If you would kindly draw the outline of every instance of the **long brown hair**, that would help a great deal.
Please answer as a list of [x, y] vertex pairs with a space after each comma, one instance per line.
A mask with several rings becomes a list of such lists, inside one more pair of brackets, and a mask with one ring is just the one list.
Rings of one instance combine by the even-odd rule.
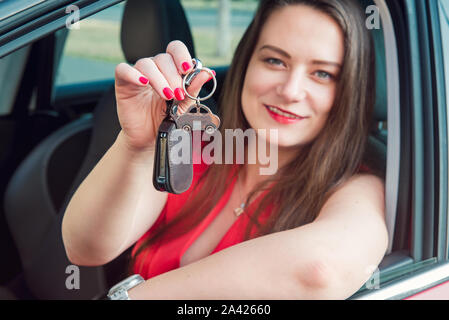
[[[263, 26], [273, 11], [288, 5], [306, 5], [329, 15], [338, 23], [344, 35], [345, 55], [337, 87], [335, 100], [328, 117], [325, 127], [311, 143], [302, 147], [296, 158], [280, 169], [275, 176], [258, 184], [251, 192], [246, 200], [248, 204], [259, 191], [267, 189], [268, 184], [275, 182], [253, 212], [244, 236], [244, 240], [272, 233], [291, 229], [313, 222], [325, 202], [340, 184], [346, 181], [357, 172], [363, 161], [374, 102], [374, 60], [372, 38], [365, 27], [364, 14], [356, 0], [261, 0], [253, 20], [240, 41], [226, 77], [219, 103], [222, 122], [220, 129], [224, 140], [224, 129], [239, 129], [246, 130], [250, 127], [242, 112], [241, 99], [244, 78], [250, 59], [258, 41]], [[231, 173], [237, 174], [241, 166], [235, 172], [232, 165], [212, 163], [207, 169], [193, 189], [202, 184], [202, 190], [208, 190], [207, 194], [200, 192], [190, 199], [173, 220], [159, 228], [144, 241], [133, 256], [130, 267], [134, 264], [137, 256], [164, 235], [164, 239], [169, 239], [186, 233], [203, 220], [224, 194], [228, 186], [216, 181], [227, 181]], [[258, 218], [270, 204], [276, 204], [269, 218], [263, 226], [259, 225]], [[257, 231], [253, 234], [254, 226]]]

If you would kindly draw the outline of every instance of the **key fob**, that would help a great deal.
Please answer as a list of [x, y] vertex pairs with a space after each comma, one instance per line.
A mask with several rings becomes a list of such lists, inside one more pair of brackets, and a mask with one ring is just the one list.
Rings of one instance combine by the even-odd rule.
[[174, 139], [176, 131], [181, 129], [177, 129], [176, 123], [168, 115], [162, 122], [159, 128], [156, 142], [156, 146], [154, 158], [153, 177], [153, 184], [156, 189], [160, 191], [164, 191], [175, 194], [179, 194], [188, 190], [192, 182], [193, 176], [192, 153], [192, 143], [190, 133], [187, 133], [189, 139], [183, 141], [184, 147], [187, 146], [187, 148], [182, 148], [183, 152], [188, 152], [188, 163], [171, 160], [171, 151], [179, 142], [175, 139]]

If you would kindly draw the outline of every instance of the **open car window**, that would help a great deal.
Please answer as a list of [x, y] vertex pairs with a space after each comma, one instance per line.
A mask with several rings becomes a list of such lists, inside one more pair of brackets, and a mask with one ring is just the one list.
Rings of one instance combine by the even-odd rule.
[[55, 86], [111, 79], [114, 77], [114, 70], [117, 64], [125, 60], [120, 43], [120, 26], [125, 2], [121, 2], [98, 13], [80, 21], [73, 25], [69, 29], [55, 83]]

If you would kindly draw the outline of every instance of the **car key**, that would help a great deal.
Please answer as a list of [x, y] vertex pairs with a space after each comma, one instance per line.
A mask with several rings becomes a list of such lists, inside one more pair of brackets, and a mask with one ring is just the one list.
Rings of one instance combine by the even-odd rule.
[[172, 135], [175, 134], [176, 130], [183, 130], [181, 129], [177, 129], [176, 123], [173, 119], [173, 111], [177, 111], [176, 105], [170, 105], [167, 102], [167, 114], [159, 127], [156, 143], [153, 172], [153, 184], [156, 189], [160, 191], [164, 191], [175, 194], [179, 194], [186, 191], [190, 187], [193, 176], [193, 170], [191, 158], [191, 139], [189, 133], [188, 146], [188, 150], [190, 158], [188, 163], [174, 163], [171, 158], [171, 151], [174, 145]]
[[[183, 78], [183, 86], [184, 90], [189, 97], [197, 102], [193, 105], [182, 115], [178, 116], [177, 112], [178, 107], [174, 100], [171, 102], [167, 101], [166, 110], [166, 116], [159, 127], [156, 142], [156, 147], [154, 159], [153, 178], [153, 184], [156, 189], [160, 191], [164, 191], [175, 194], [179, 194], [184, 192], [189, 189], [193, 178], [192, 147], [191, 131], [196, 128], [194, 126], [194, 121], [200, 121], [202, 129], [211, 134], [219, 127], [220, 119], [212, 113], [207, 106], [200, 104], [200, 101], [208, 98], [212, 95], [216, 88], [216, 80], [214, 75], [210, 72], [213, 76], [214, 82], [214, 88], [211, 94], [204, 98], [194, 98], [187, 93], [185, 86], [190, 84], [194, 77], [203, 70], [200, 60], [193, 59], [194, 65], [194, 69]], [[171, 157], [171, 153], [172, 149], [175, 145], [174, 134], [179, 134], [178, 130], [183, 130], [188, 132], [188, 141], [189, 163], [175, 163]], [[187, 150], [183, 147], [183, 151]]]

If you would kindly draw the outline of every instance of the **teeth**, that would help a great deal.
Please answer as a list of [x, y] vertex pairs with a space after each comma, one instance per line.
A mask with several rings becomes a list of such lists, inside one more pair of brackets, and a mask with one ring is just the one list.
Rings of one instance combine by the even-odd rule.
[[284, 112], [276, 108], [269, 106], [267, 106], [269, 110], [275, 113], [288, 118], [295, 119], [303, 119], [300, 117], [294, 116], [290, 114]]

